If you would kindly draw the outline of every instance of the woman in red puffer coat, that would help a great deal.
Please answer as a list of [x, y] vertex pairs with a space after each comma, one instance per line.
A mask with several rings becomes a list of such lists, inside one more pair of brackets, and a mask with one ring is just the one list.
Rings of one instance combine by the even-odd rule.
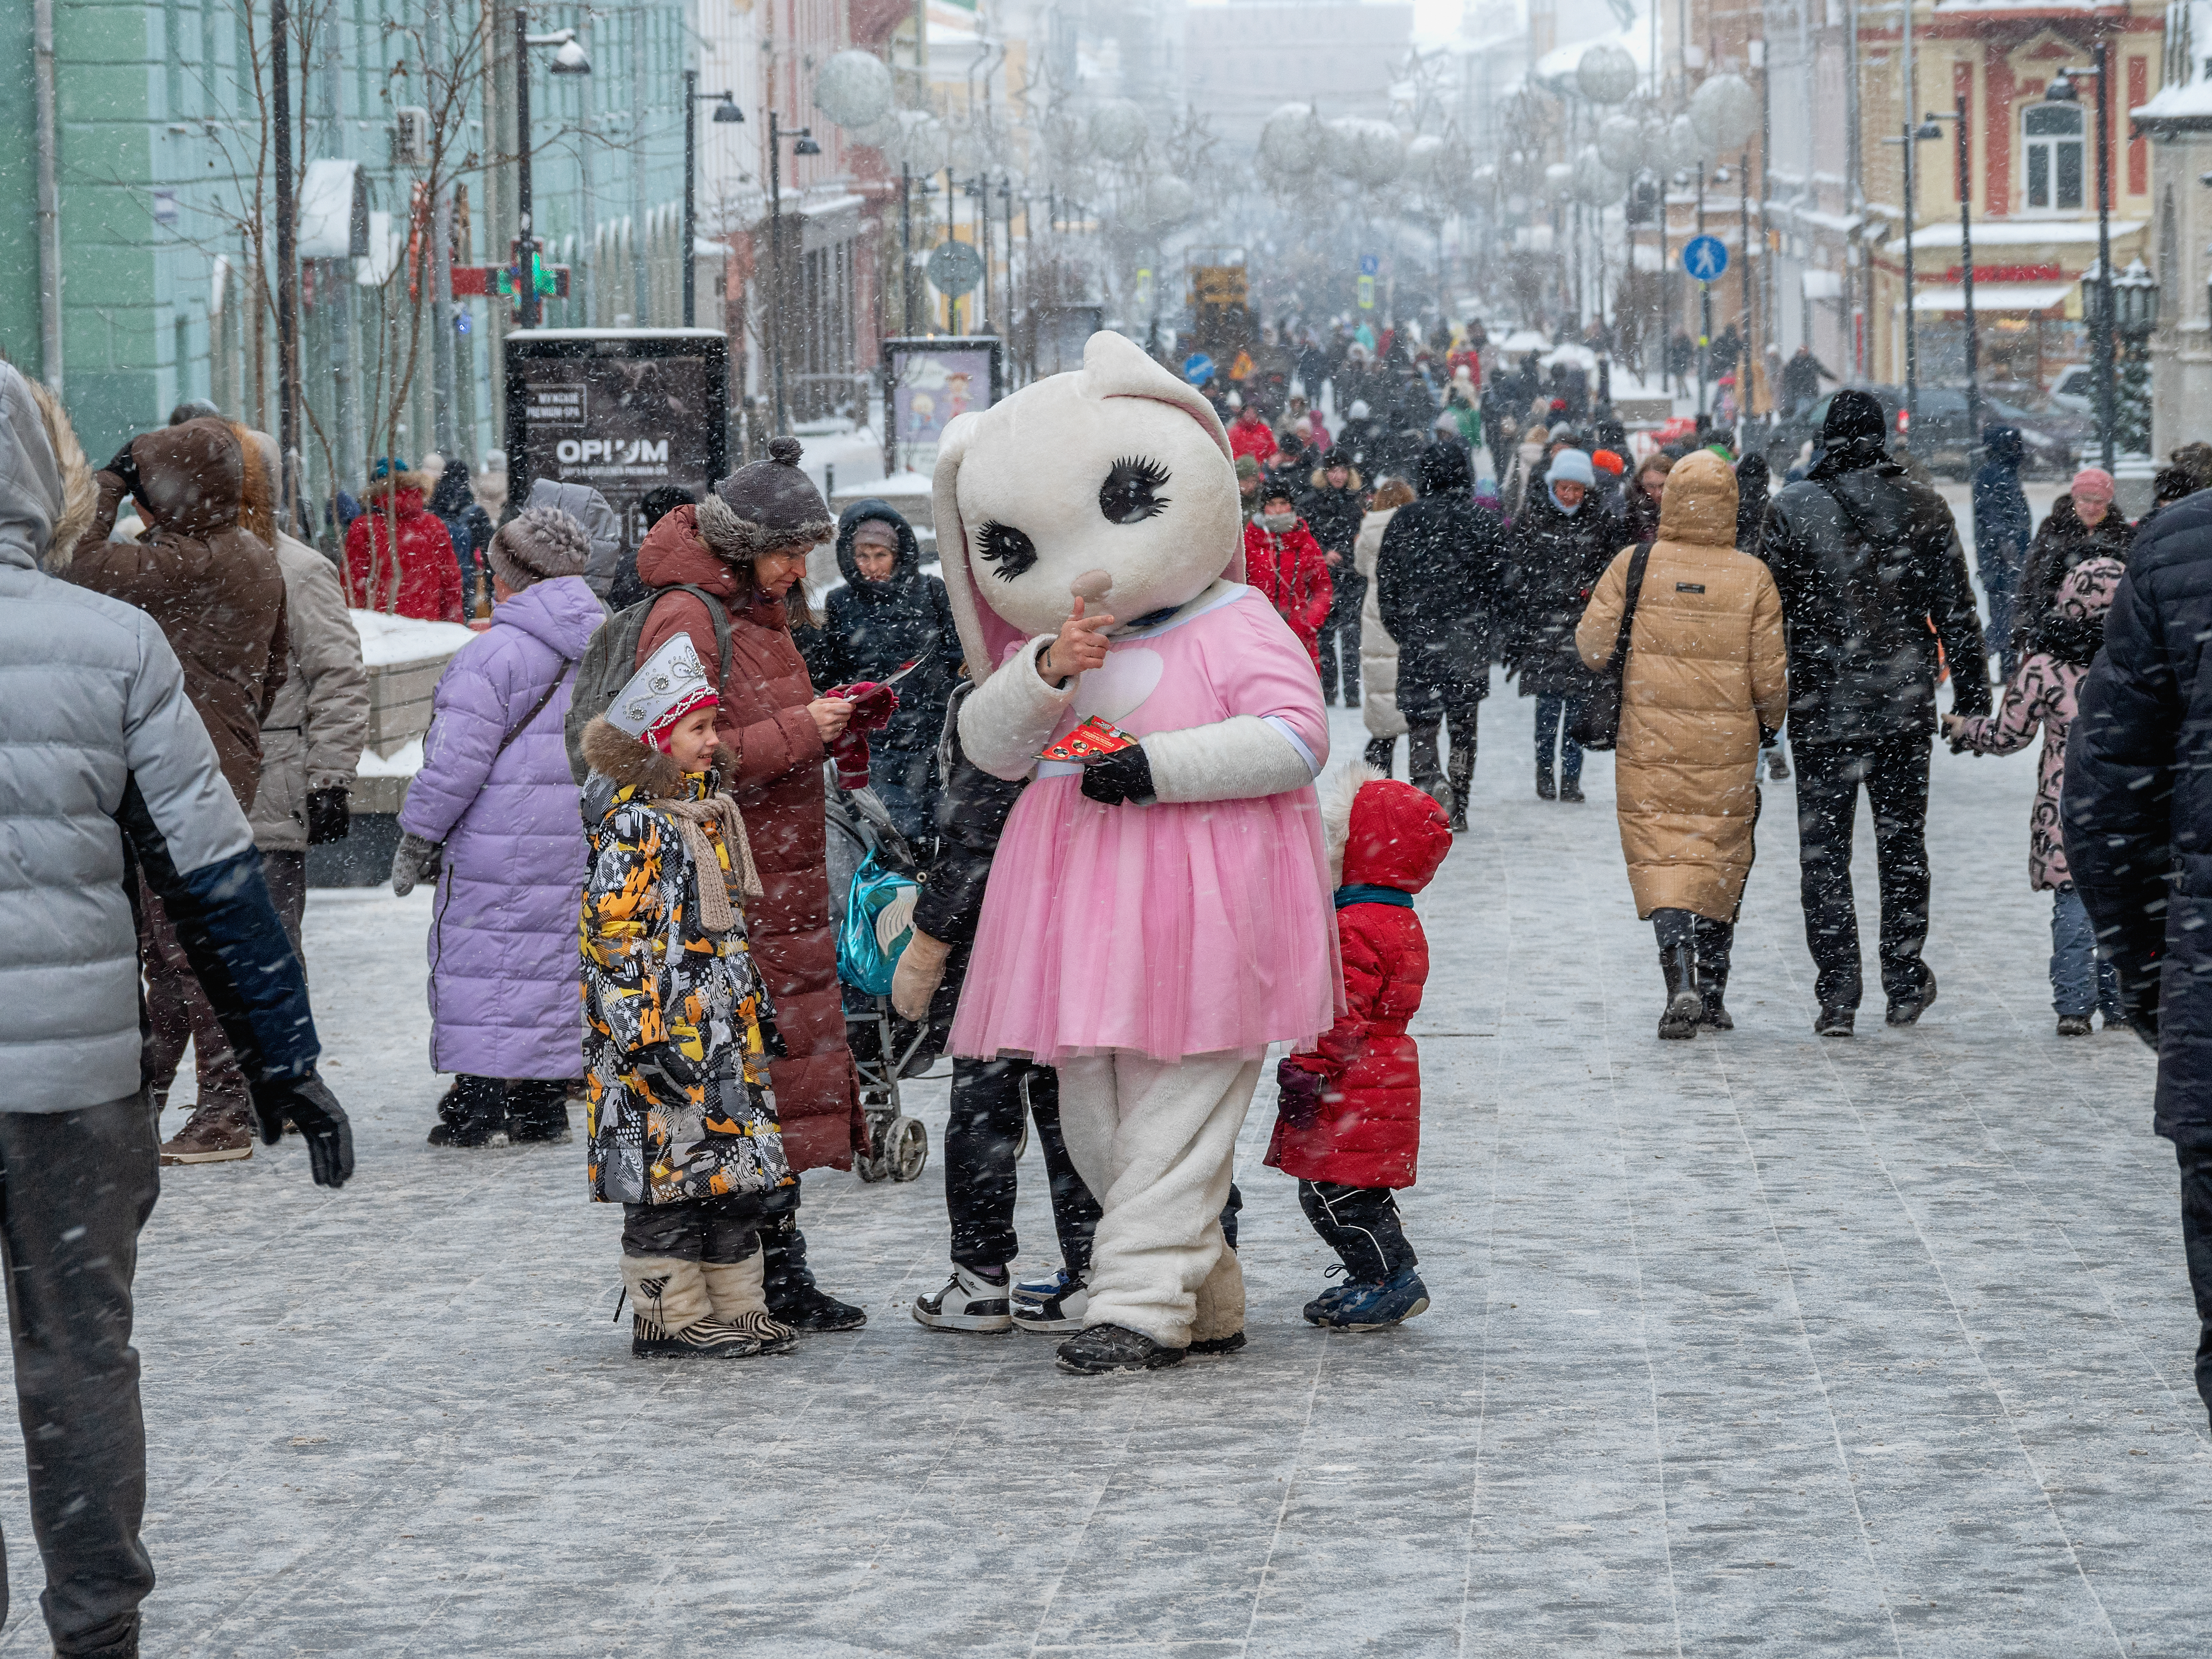
[[1285, 489], [1270, 485], [1262, 497], [1261, 512], [1246, 524], [1244, 547], [1247, 582], [1267, 598], [1305, 646], [1319, 672], [1318, 638], [1331, 607], [1334, 588], [1325, 555]]
[[[347, 605], [401, 617], [462, 623], [466, 621], [459, 567], [445, 524], [424, 507], [427, 478], [407, 469], [405, 462], [386, 458], [375, 463], [364, 512], [347, 527], [343, 578]], [[396, 527], [396, 559], [392, 532]]]
[[1334, 897], [1345, 982], [1345, 1008], [1313, 1051], [1289, 1055], [1279, 1068], [1280, 1115], [1264, 1162], [1298, 1178], [1301, 1206], [1317, 1232], [1339, 1255], [1348, 1279], [1305, 1306], [1304, 1317], [1316, 1325], [1359, 1331], [1395, 1324], [1425, 1310], [1429, 1300], [1399, 1218], [1392, 1189], [1414, 1185], [1421, 1091], [1417, 1046], [1406, 1026], [1421, 1004], [1429, 949], [1411, 896], [1429, 884], [1453, 843], [1445, 812], [1427, 793], [1358, 764], [1350, 769], [1324, 817], [1340, 878]]

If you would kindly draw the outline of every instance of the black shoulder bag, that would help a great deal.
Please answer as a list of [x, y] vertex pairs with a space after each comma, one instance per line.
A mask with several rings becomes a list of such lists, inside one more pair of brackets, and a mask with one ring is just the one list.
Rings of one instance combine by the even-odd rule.
[[1613, 653], [1604, 666], [1594, 672], [1571, 732], [1574, 741], [1583, 750], [1612, 751], [1617, 744], [1621, 716], [1625, 677], [1637, 608], [1653, 543], [1645, 541], [1636, 545], [1627, 572], [1624, 607]]

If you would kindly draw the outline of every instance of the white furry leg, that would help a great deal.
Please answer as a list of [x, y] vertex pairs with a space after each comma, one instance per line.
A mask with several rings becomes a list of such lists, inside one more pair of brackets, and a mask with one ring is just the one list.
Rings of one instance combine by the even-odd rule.
[[[1191, 1341], [1200, 1288], [1214, 1275], [1225, 1249], [1218, 1219], [1228, 1196], [1235, 1143], [1261, 1074], [1262, 1061], [1232, 1053], [1189, 1056], [1170, 1066], [1125, 1050], [1072, 1060], [1060, 1066], [1062, 1127], [1073, 1160], [1103, 1206], [1094, 1243], [1085, 1325], [1117, 1324], [1178, 1348]], [[1212, 1286], [1223, 1304], [1230, 1299], [1224, 1275]]]

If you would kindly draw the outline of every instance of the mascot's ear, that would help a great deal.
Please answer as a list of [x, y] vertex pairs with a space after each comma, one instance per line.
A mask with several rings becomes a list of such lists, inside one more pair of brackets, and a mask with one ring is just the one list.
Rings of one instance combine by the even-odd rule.
[[980, 411], [957, 416], [942, 432], [933, 480], [932, 508], [940, 569], [972, 680], [980, 684], [991, 676], [1006, 647], [1024, 636], [994, 612], [977, 590], [971, 565], [971, 551], [957, 497], [959, 471], [975, 438]]
[[1126, 336], [1103, 330], [1092, 335], [1085, 345], [1082, 374], [1084, 395], [1093, 398], [1139, 397], [1172, 404], [1190, 414], [1205, 429], [1225, 460], [1232, 459], [1229, 441], [1218, 417], [1207, 400], [1194, 388], [1156, 362]]

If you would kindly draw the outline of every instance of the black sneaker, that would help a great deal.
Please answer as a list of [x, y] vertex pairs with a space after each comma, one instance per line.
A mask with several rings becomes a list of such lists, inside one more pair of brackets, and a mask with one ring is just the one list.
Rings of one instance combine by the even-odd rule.
[[1184, 1349], [1166, 1347], [1143, 1334], [1108, 1323], [1089, 1328], [1060, 1346], [1056, 1360], [1060, 1370], [1079, 1375], [1100, 1375], [1154, 1370], [1180, 1364], [1187, 1355]]
[[1556, 799], [1558, 793], [1552, 777], [1540, 774], [1536, 781], [1535, 788], [1538, 799], [1547, 801]]
[[2088, 1015], [2061, 1016], [2057, 1018], [2057, 1035], [2063, 1037], [2086, 1036], [2093, 1034], [2092, 1020]]
[[1561, 784], [1559, 793], [1559, 799], [1565, 804], [1583, 804], [1586, 799], [1578, 781]]
[[1813, 1027], [1815, 1035], [1825, 1037], [1850, 1037], [1854, 1036], [1855, 1011], [1848, 1008], [1823, 1006]]
[[1240, 1330], [1221, 1337], [1193, 1340], [1187, 1351], [1190, 1357], [1224, 1357], [1242, 1350], [1248, 1344], [1244, 1331]]
[[866, 1325], [867, 1316], [863, 1309], [842, 1302], [810, 1284], [797, 1288], [783, 1300], [770, 1300], [769, 1313], [775, 1320], [804, 1333], [823, 1334], [857, 1329]]
[[477, 1150], [507, 1147], [511, 1143], [509, 1133], [505, 1125], [472, 1121], [457, 1124], [441, 1122], [429, 1131], [426, 1139], [428, 1146], [447, 1150]]

